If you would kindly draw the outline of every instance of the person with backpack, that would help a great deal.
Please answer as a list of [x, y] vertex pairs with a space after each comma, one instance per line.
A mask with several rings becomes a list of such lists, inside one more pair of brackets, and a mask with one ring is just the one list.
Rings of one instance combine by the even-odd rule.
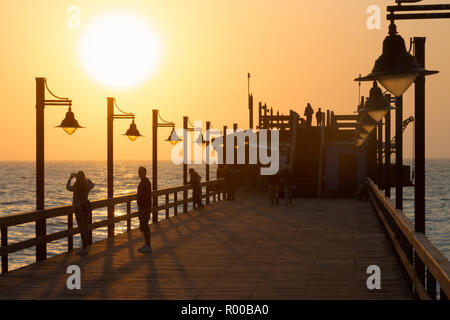
[[[73, 196], [72, 205], [73, 206], [78, 227], [79, 226], [82, 243], [82, 249], [77, 252], [78, 255], [86, 255], [88, 252], [88, 248], [92, 241], [88, 231], [92, 213], [92, 208], [90, 203], [88, 199], [88, 195], [90, 191], [95, 186], [90, 179], [87, 179], [83, 171], [79, 171], [78, 173], [72, 173], [69, 178], [66, 185], [66, 190], [73, 192]], [[71, 185], [72, 178], [76, 178], [75, 184]]]

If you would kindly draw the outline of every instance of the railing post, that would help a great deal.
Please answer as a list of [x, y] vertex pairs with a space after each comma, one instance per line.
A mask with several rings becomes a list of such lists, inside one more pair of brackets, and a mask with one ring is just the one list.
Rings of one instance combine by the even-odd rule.
[[[73, 228], [73, 212], [72, 212], [68, 214], [67, 220], [68, 230], [72, 230]], [[74, 251], [73, 250], [73, 236], [74, 235], [70, 234], [68, 236], [68, 252]]]
[[[154, 198], [154, 200], [157, 200], [154, 203], [153, 209], [157, 211], [152, 211], [152, 223], [158, 223], [158, 220], [159, 210], [155, 208], [157, 208], [159, 205], [159, 197], [157, 193], [158, 192], [153, 192], [155, 193]], [[156, 207], [155, 205], [156, 202]]]
[[[165, 202], [166, 206], [169, 205], [169, 194], [168, 192], [165, 196]], [[168, 218], [169, 220], [169, 209], [167, 206], [165, 214], [167, 220]]]
[[129, 200], [127, 203], [127, 217], [128, 215], [127, 220], [127, 232], [130, 232], [131, 230], [131, 216], [130, 218], [131, 212], [131, 203]]
[[177, 197], [178, 193], [176, 190], [174, 193], [174, 202], [175, 204], [174, 209], [174, 213], [175, 217], [178, 213], [177, 210], [178, 212], [178, 203], [177, 205], [178, 200]]
[[[7, 227], [2, 227], [1, 230], [1, 247], [6, 247], [8, 243], [7, 232]], [[8, 271], [8, 254], [5, 254], [1, 256], [2, 262], [2, 273], [7, 273]]]

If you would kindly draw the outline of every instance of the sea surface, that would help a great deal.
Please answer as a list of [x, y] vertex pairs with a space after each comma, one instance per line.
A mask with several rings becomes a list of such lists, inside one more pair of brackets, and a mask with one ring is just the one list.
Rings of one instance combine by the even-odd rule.
[[[450, 159], [448, 160], [427, 160], [426, 197], [426, 233], [430, 241], [450, 260], [450, 211], [449, 207], [450, 193]], [[96, 185], [89, 195], [91, 200], [106, 198], [107, 194], [106, 175], [106, 161], [87, 161], [85, 162], [47, 162], [45, 175], [46, 207], [53, 207], [71, 205], [72, 193], [65, 190], [66, 183], [70, 173], [83, 170], [86, 174]], [[0, 216], [15, 214], [33, 211], [35, 207], [35, 162], [0, 162]], [[136, 192], [136, 187], [139, 182], [137, 170], [140, 165], [151, 169], [150, 163], [141, 161], [116, 161], [114, 165], [114, 196], [127, 194]], [[159, 188], [182, 185], [182, 166], [168, 162], [158, 162], [158, 178]], [[8, 244], [34, 237], [35, 227], [34, 222], [8, 228]], [[15, 269], [34, 262], [35, 256], [34, 247], [9, 255], [9, 270]], [[413, 222], [414, 218], [414, 191], [413, 187], [404, 188], [404, 212]], [[47, 232], [51, 233], [67, 229], [67, 217], [58, 217], [47, 220]], [[67, 239], [62, 239], [48, 244], [48, 256], [53, 256], [67, 251]], [[93, 211], [93, 222], [106, 219], [106, 207]], [[106, 238], [106, 227], [94, 230], [93, 236], [95, 242]], [[116, 223], [116, 233], [126, 232], [126, 222]], [[205, 167], [201, 165], [192, 166], [197, 170], [205, 182]], [[124, 204], [116, 206], [116, 215], [121, 215], [127, 212]], [[74, 239], [74, 247], [79, 247], [81, 242], [78, 234]], [[215, 179], [216, 166], [211, 166], [211, 179]], [[133, 229], [139, 226], [137, 219], [133, 219], [132, 224]], [[160, 218], [164, 217], [166, 213], [160, 213]], [[136, 211], [135, 202], [131, 209]], [[391, 194], [395, 195], [394, 189]]]

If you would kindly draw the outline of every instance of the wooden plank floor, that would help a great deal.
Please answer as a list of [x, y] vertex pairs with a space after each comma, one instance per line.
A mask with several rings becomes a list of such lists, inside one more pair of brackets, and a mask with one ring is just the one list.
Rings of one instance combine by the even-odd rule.
[[[357, 203], [350, 199], [294, 199], [294, 205], [270, 206], [266, 194], [252, 194], [238, 197], [237, 201], [216, 203], [201, 212], [192, 212], [178, 216], [151, 226], [153, 251], [149, 254], [141, 254], [136, 251], [144, 242], [139, 230], [94, 244], [88, 256], [80, 257], [73, 253], [60, 255], [0, 276], [0, 299], [412, 299], [404, 279], [377, 218], [368, 203]], [[66, 286], [66, 267], [72, 264], [79, 265], [82, 271], [82, 290], [68, 290]], [[381, 290], [369, 291], [366, 286], [366, 267], [373, 264], [381, 267]]]

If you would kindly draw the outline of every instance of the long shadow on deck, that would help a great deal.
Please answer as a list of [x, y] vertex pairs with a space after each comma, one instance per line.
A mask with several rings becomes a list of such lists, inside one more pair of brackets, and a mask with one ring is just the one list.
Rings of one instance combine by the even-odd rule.
[[[153, 251], [149, 254], [141, 254], [136, 251], [144, 243], [139, 229], [94, 244], [88, 256], [79, 258], [75, 253], [67, 253], [0, 276], [0, 298], [15, 299], [361, 299], [411, 299], [407, 286], [375, 214], [368, 203], [358, 203], [350, 199], [294, 199], [294, 205], [271, 206], [265, 194], [253, 193], [245, 195], [241, 192], [236, 201], [215, 203], [204, 211], [182, 214], [151, 226]], [[82, 290], [68, 290], [66, 286], [66, 267], [72, 264], [79, 265], [82, 271]], [[366, 267], [374, 264], [381, 268], [381, 290], [369, 291], [366, 286]]]

